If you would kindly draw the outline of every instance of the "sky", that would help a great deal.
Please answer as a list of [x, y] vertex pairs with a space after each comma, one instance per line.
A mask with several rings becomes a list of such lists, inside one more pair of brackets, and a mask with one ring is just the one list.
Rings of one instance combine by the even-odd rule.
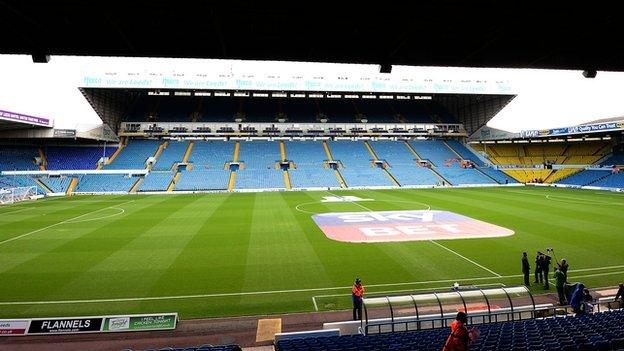
[[[184, 59], [124, 58], [53, 56], [48, 64], [32, 63], [30, 56], [18, 55], [0, 55], [0, 109], [55, 119], [55, 128], [86, 130], [102, 122], [78, 89], [84, 74], [95, 71], [116, 71], [141, 70], [199, 72], [210, 71], [230, 71], [238, 75], [245, 74], [337, 74], [353, 76], [379, 76], [378, 66], [316, 63]], [[391, 74], [392, 78], [436, 76], [450, 79], [495, 80], [508, 80], [519, 95], [489, 122], [487, 126], [512, 132], [531, 129], [541, 129], [571, 126], [598, 119], [624, 116], [624, 73], [614, 72], [599, 72], [595, 79], [585, 79], [579, 71], [516, 69], [394, 66]]]

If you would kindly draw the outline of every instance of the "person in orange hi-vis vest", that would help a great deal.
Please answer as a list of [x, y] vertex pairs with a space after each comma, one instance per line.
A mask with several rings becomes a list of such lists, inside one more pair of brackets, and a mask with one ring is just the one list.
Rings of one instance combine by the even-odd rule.
[[456, 319], [451, 325], [451, 333], [447, 339], [442, 350], [443, 351], [465, 351], [469, 349], [469, 345], [476, 340], [479, 335], [478, 329], [474, 328], [469, 329], [466, 327], [467, 321], [467, 315], [463, 312], [458, 312]]
[[361, 282], [360, 278], [356, 278], [354, 284], [352, 288], [353, 313], [353, 320], [362, 320], [362, 300], [364, 295], [365, 289]]

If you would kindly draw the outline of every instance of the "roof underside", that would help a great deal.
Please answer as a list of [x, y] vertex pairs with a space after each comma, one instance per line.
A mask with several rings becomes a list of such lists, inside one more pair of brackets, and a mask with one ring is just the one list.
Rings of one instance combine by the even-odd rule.
[[391, 4], [360, 4], [346, 10], [314, 3], [291, 2], [277, 5], [265, 2], [223, 2], [154, 0], [114, 2], [94, 1], [0, 2], [0, 53], [164, 57], [181, 57], [278, 60], [442, 66], [624, 70], [624, 40], [621, 40], [624, 27], [619, 19], [620, 10], [571, 4], [565, 9], [559, 2], [525, 3], [520, 4], [495, 1], [462, 1], [424, 0], [413, 3], [399, 2]]

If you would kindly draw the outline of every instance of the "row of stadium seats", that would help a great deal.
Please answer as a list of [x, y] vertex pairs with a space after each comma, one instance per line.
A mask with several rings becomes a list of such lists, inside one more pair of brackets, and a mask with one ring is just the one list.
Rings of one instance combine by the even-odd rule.
[[594, 164], [610, 152], [611, 148], [609, 142], [600, 142], [565, 143], [497, 144], [476, 144], [472, 146], [478, 151], [486, 153], [491, 161], [497, 164], [506, 165], [537, 165], [546, 163], [555, 164]]
[[133, 140], [127, 144], [110, 164], [104, 166], [104, 169], [145, 169], [145, 164], [148, 158], [154, 156], [160, 144], [159, 140]]
[[46, 164], [46, 170], [91, 170], [97, 168], [97, 162], [103, 157], [109, 157], [116, 151], [117, 147], [49, 147], [45, 148]]
[[88, 174], [79, 176], [78, 184], [75, 190], [77, 192], [128, 192], [132, 186], [137, 181], [138, 177], [130, 177], [120, 174]]
[[188, 147], [190, 143], [189, 141], [169, 141], [161, 154], [155, 163], [152, 168], [152, 170], [161, 171], [166, 171], [171, 170], [174, 164], [182, 161]]
[[[283, 151], [278, 141], [241, 141], [237, 149], [234, 141], [193, 141], [192, 149], [189, 141], [130, 140], [104, 169], [144, 169], [148, 158], [157, 156], [150, 173], [138, 187], [137, 191], [166, 191], [176, 174], [173, 165], [184, 160], [187, 150], [192, 150], [188, 156], [189, 168], [180, 170], [174, 190], [183, 191], [214, 190], [227, 189], [231, 171], [236, 173], [235, 189], [261, 189], [265, 188], [282, 189], [286, 187], [285, 180], [289, 175], [292, 186], [296, 188], [327, 187], [338, 187], [342, 178], [348, 187], [395, 186], [395, 180], [402, 186], [436, 185], [443, 179], [454, 185], [469, 184], [492, 184], [510, 181], [503, 173], [483, 166], [482, 162], [463, 145], [436, 140], [406, 142], [402, 141], [327, 141], [328, 155], [322, 141], [285, 141]], [[137, 180], [123, 175], [92, 175], [80, 176], [76, 192], [128, 191]], [[69, 152], [71, 158], [78, 161], [66, 167], [73, 168], [82, 164], [92, 169], [95, 165], [93, 152], [113, 153], [113, 148], [106, 151], [95, 148], [81, 147], [84, 153]], [[43, 181], [51, 190], [62, 192], [66, 191], [71, 178], [52, 179]], [[419, 165], [414, 150], [423, 158], [438, 163], [434, 170]], [[60, 165], [63, 148], [50, 149], [54, 165]], [[472, 160], [478, 167], [474, 169], [460, 167], [458, 162], [460, 158]], [[291, 165], [287, 175], [280, 167], [282, 152]], [[328, 161], [331, 157], [341, 165], [337, 170], [330, 168]], [[242, 163], [240, 168], [226, 166], [236, 160]], [[83, 160], [89, 160], [87, 166]]]
[[[469, 350], [498, 351], [524, 350], [547, 351], [561, 350], [568, 351], [586, 351], [594, 350], [603, 351], [624, 349], [624, 311], [619, 310], [572, 317], [560, 317], [503, 322], [477, 325], [480, 335]], [[286, 340], [277, 341], [276, 351], [330, 350], [332, 351], [373, 350], [419, 351], [418, 350], [437, 351], [441, 350], [449, 333], [449, 328], [438, 328], [418, 331], [363, 335], [354, 335]]]
[[35, 157], [39, 157], [38, 149], [31, 147], [6, 147], [2, 146], [0, 149], [0, 171], [30, 170], [38, 170], [39, 166], [35, 162]]
[[312, 122], [317, 121], [318, 116], [322, 115], [332, 122], [357, 122], [359, 117], [365, 117], [369, 122], [384, 123], [409, 122], [414, 123], [455, 123], [454, 117], [441, 105], [435, 101], [398, 100], [394, 101], [382, 100], [322, 99], [244, 98], [218, 97], [192, 98], [178, 97], [174, 99], [164, 98], [157, 96], [142, 96], [127, 116], [126, 121], [134, 122], [149, 121], [178, 122], [199, 122], [203, 121], [218, 122], [231, 122], [236, 118], [241, 118], [249, 122], [263, 122], [274, 121], [278, 118], [286, 118], [291, 121], [298, 122]]

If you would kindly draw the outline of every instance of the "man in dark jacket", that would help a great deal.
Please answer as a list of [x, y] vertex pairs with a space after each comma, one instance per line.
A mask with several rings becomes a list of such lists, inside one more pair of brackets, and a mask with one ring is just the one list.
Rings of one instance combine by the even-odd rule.
[[523, 252], [522, 263], [522, 270], [524, 278], [524, 285], [528, 287], [530, 286], [529, 278], [530, 270], [530, 266], [526, 252]]
[[550, 269], [551, 257], [547, 255], [543, 255], [542, 264], [542, 270], [544, 282], [544, 287], [545, 289], [549, 289], [549, 282], [548, 278]]
[[538, 251], [536, 256], [535, 263], [535, 279], [534, 283], [537, 284], [542, 284], [543, 282], [542, 268], [543, 264], [543, 254], [539, 251]]

